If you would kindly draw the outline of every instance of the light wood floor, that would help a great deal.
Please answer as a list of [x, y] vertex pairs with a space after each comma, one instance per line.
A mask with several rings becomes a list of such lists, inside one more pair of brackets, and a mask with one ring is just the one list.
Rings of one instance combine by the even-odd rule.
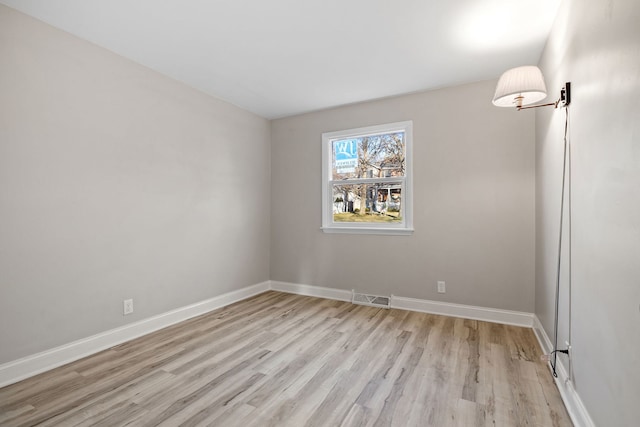
[[531, 329], [391, 309], [387, 310], [334, 301], [274, 292], [269, 292], [184, 322], [16, 384], [0, 389], [0, 425], [5, 426], [196, 426], [510, 426], [572, 426], [547, 367], [539, 360], [540, 350]]

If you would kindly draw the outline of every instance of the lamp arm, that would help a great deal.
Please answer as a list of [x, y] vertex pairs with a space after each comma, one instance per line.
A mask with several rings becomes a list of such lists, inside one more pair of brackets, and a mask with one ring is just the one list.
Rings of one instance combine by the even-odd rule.
[[518, 111], [526, 109], [530, 109], [543, 107], [550, 106], [554, 106], [554, 108], [557, 108], [558, 104], [561, 101], [559, 100], [553, 103], [542, 104], [526, 106], [518, 106], [517, 109]]
[[556, 102], [552, 103], [533, 105], [522, 107], [524, 106], [518, 105], [517, 108], [518, 111], [526, 109], [538, 108], [543, 107], [550, 106], [554, 106], [554, 108], [558, 108], [558, 106], [562, 107], [566, 107], [570, 104], [571, 100], [571, 82], [566, 82], [564, 88], [563, 86], [560, 92], [560, 98]]

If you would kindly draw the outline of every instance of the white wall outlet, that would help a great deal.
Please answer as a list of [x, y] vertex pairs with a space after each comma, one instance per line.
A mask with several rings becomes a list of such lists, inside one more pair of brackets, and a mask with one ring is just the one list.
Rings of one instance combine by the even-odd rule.
[[125, 315], [132, 314], [134, 310], [133, 307], [133, 299], [128, 299], [123, 301], [123, 315]]
[[437, 292], [440, 293], [446, 293], [446, 286], [445, 281], [438, 281], [437, 284]]

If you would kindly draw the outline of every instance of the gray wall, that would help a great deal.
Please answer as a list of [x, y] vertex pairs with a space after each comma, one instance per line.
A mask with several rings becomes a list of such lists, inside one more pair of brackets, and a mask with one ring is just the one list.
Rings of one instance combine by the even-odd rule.
[[[563, 4], [540, 63], [553, 99], [565, 81], [573, 82], [573, 103], [570, 109], [570, 132], [572, 148], [572, 197], [573, 201], [571, 331], [575, 388], [596, 424], [602, 426], [637, 426], [640, 415], [640, 258], [640, 4], [633, 0], [588, 1], [566, 0]], [[564, 110], [538, 110], [536, 124], [537, 182], [536, 215], [536, 312], [549, 336], [553, 339], [553, 319], [562, 158], [562, 137], [564, 122]], [[564, 258], [561, 290], [559, 343], [569, 338], [568, 258]], [[569, 236], [565, 233], [564, 244], [568, 248]], [[561, 361], [568, 369], [567, 360], [562, 356]]]
[[[495, 80], [343, 107], [269, 122], [0, 5], [0, 364], [267, 279], [524, 311], [535, 311], [549, 336], [553, 337], [553, 310], [564, 111], [548, 109], [533, 113], [494, 108], [490, 103]], [[629, 0], [585, 2], [565, 0], [540, 64], [552, 94], [568, 79], [575, 84], [570, 126], [573, 146], [573, 282], [571, 335], [576, 389], [597, 425], [632, 426], [640, 417], [637, 400], [640, 377], [640, 263], [640, 47], [640, 4]], [[414, 234], [410, 236], [373, 236], [326, 234], [321, 233], [321, 133], [402, 120], [414, 120]], [[560, 311], [560, 342], [569, 337], [568, 282], [563, 274]], [[121, 314], [123, 298], [135, 298], [135, 314], [124, 318]], [[448, 294], [436, 294], [435, 281], [447, 280]]]
[[[270, 129], [269, 121], [196, 91], [98, 47], [0, 5], [0, 263], [0, 363], [5, 362], [230, 291], [269, 279]], [[135, 314], [122, 317], [122, 299], [134, 298]]]
[[[531, 312], [534, 308], [534, 168], [534, 115], [496, 108], [491, 103], [496, 81], [486, 81], [456, 87], [342, 107], [273, 121], [272, 126], [272, 168], [271, 279], [281, 281], [425, 299]], [[414, 120], [414, 234], [410, 236], [387, 236], [324, 234], [321, 229], [321, 133], [397, 121]], [[447, 294], [436, 294], [436, 280], [447, 281]]]

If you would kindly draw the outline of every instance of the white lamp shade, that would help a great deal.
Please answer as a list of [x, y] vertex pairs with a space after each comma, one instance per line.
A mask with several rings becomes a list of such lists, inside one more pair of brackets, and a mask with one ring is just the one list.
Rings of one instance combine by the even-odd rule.
[[500, 107], [513, 107], [535, 103], [544, 99], [547, 94], [544, 79], [541, 70], [536, 66], [522, 66], [508, 70], [502, 74], [498, 82], [493, 100], [493, 104]]

